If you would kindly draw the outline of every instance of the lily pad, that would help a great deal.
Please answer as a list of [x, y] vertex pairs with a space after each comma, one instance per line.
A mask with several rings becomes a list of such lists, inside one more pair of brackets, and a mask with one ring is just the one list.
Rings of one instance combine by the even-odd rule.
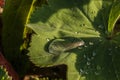
[[[119, 38], [108, 39], [108, 31], [107, 27], [109, 18], [109, 14], [111, 9], [112, 4], [116, 3], [114, 2], [116, 1], [108, 0], [110, 1], [102, 0], [63, 0], [65, 1], [57, 0], [48, 0], [48, 5], [44, 5], [41, 7], [37, 7], [36, 9], [31, 16], [30, 21], [27, 25], [29, 28], [33, 30], [35, 34], [32, 35], [31, 41], [28, 54], [31, 61], [38, 66], [43, 67], [65, 64], [68, 66], [67, 79], [70, 80], [119, 80], [120, 76], [119, 71], [120, 73], [119, 62], [120, 62], [119, 55], [120, 47], [118, 43], [119, 43]], [[78, 40], [80, 40], [84, 41], [84, 45], [80, 46], [79, 47], [77, 43], [75, 47], [67, 44], [74, 44], [78, 42]], [[52, 55], [50, 51], [51, 45], [54, 50]], [[61, 41], [63, 41], [64, 45], [60, 42]], [[59, 55], [56, 56], [57, 52]], [[75, 40], [74, 42], [72, 41]]]

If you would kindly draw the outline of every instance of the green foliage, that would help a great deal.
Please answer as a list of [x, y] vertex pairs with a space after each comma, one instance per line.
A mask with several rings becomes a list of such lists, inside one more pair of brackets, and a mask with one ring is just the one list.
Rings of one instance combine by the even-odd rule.
[[[33, 9], [33, 3], [37, 0], [6, 0], [6, 4], [4, 8], [4, 11], [2, 16], [3, 20], [3, 24], [2, 39], [3, 48], [4, 52], [5, 58], [7, 58], [8, 62], [9, 60], [17, 72], [22, 73], [20, 72], [24, 72], [26, 71], [26, 67], [24, 71], [24, 68], [26, 66], [28, 66], [28, 64], [26, 56], [23, 54], [21, 54], [21, 51], [23, 50], [20, 49], [22, 45], [24, 40], [24, 36], [25, 36], [24, 34], [26, 30], [25, 25], [28, 21], [29, 16], [31, 12]], [[19, 67], [23, 67], [22, 69]]]
[[[109, 38], [110, 34], [113, 30], [115, 22], [118, 20], [120, 4], [119, 6], [119, 0], [118, 2], [111, 0], [58, 0], [48, 0], [48, 5], [44, 5], [41, 7], [37, 7], [37, 8], [33, 13], [31, 16], [30, 21], [30, 22], [26, 25], [36, 33], [32, 35], [32, 36], [28, 54], [30, 58], [31, 61], [38, 66], [42, 67], [51, 66], [62, 64], [66, 64], [68, 66], [67, 79], [70, 80], [119, 80], [120, 78], [120, 63], [119, 65], [120, 60], [120, 56], [119, 51], [120, 51], [119, 40], [119, 35], [115, 37]], [[77, 46], [74, 48], [69, 48], [72, 46], [67, 44], [70, 42], [70, 44], [74, 44], [78, 41], [76, 40], [80, 40], [84, 41], [84, 45], [82, 46]], [[66, 42], [68, 42], [63, 45], [58, 45], [60, 39]], [[50, 51], [51, 45], [53, 50], [55, 51]], [[68, 50], [63, 50], [63, 48], [68, 48]], [[117, 15], [114, 17], [113, 19], [113, 15]], [[56, 56], [55, 54], [59, 54], [58, 53], [60, 54]]]
[[12, 77], [9, 76], [8, 73], [5, 68], [2, 67], [4, 66], [0, 66], [0, 80], [12, 80]]
[[[120, 63], [119, 65], [120, 59], [119, 60], [120, 54], [119, 55], [120, 48], [120, 34], [116, 35], [114, 34], [115, 26], [116, 23], [119, 18], [120, 10], [119, 12], [120, 6], [120, 1], [118, 0], [82, 0], [48, 0], [48, 2], [45, 1], [47, 0], [7, 0], [6, 3], [3, 14], [3, 28], [2, 41], [4, 49], [5, 56], [19, 72], [20, 73], [25, 71], [24, 69], [19, 67], [24, 67], [28, 65], [26, 56], [24, 54], [20, 54], [22, 50], [27, 48], [29, 44], [28, 44], [30, 41], [30, 46], [28, 49], [29, 53], [28, 54], [31, 61], [38, 66], [43, 67], [65, 64], [68, 66], [67, 79], [70, 80], [119, 80], [120, 78]], [[30, 39], [27, 35], [29, 32], [30, 34], [32, 29], [33, 30], [35, 34], [32, 34], [31, 40], [28, 39]], [[46, 3], [46, 5], [42, 5], [42, 7], [38, 7], [43, 3]], [[27, 27], [24, 26], [26, 25]]]
[[15, 1], [11, 0], [7, 0], [6, 3], [3, 14], [3, 34], [2, 39], [4, 40], [2, 40], [4, 48], [5, 55], [7, 58], [7, 59], [11, 61], [12, 57], [13, 59], [18, 56], [19, 53], [20, 55], [20, 46], [21, 46], [23, 42], [23, 38], [24, 26], [26, 22], [28, 13], [29, 13], [30, 8], [33, 0], [13, 0]]
[[116, 1], [112, 6], [109, 17], [108, 26], [108, 31], [110, 35], [111, 33], [111, 38], [114, 32], [113, 30], [114, 30], [115, 25], [117, 21], [120, 17], [120, 5], [119, 1]]

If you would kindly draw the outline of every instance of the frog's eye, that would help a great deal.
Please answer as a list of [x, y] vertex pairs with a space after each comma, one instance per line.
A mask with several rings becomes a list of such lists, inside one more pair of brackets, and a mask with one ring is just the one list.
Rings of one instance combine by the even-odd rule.
[[57, 39], [52, 42], [51, 43], [49, 46], [49, 50], [48, 48], [49, 52], [50, 53], [57, 54], [62, 52], [63, 50], [64, 52], [64, 44], [62, 43], [66, 42], [62, 39]]

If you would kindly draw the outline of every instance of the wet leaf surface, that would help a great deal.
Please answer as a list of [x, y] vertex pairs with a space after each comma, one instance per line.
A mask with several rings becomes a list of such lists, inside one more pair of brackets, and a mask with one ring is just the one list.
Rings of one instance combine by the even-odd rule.
[[[97, 1], [93, 0], [84, 1], [84, 0], [79, 1], [77, 0], [70, 0], [72, 1], [66, 0], [63, 1], [59, 0], [48, 0], [48, 5], [44, 5], [40, 8], [37, 8], [33, 13], [30, 19], [30, 22], [26, 25], [36, 33], [32, 35], [30, 46], [28, 50], [30, 51], [28, 54], [30, 58], [31, 61], [36, 65], [42, 67], [54, 66], [55, 65], [64, 64], [68, 66], [67, 77], [68, 80], [119, 80], [120, 78], [120, 74], [119, 63], [120, 59], [118, 57], [120, 56], [119, 53], [120, 48], [119, 39], [120, 41], [119, 35], [115, 37], [109, 38], [109, 31], [113, 30], [113, 26], [108, 28], [108, 23], [110, 26], [110, 22], [108, 21], [111, 17], [109, 15], [109, 13], [113, 11], [113, 13], [115, 13], [113, 9], [112, 5], [113, 3], [117, 4], [114, 1], [110, 0], [111, 1], [101, 0]], [[79, 41], [77, 43], [72, 41], [74, 40], [73, 39], [83, 40], [85, 45], [81, 46], [78, 45]], [[59, 55], [57, 56], [50, 53], [52, 53], [56, 54], [59, 53]], [[115, 18], [113, 21], [114, 24], [114, 20], [117, 20]]]

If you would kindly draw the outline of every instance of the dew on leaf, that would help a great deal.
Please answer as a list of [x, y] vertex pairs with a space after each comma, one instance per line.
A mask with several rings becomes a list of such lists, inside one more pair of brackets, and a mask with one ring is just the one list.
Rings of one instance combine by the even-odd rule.
[[50, 41], [50, 39], [48, 38], [45, 40]]
[[105, 34], [108, 34], [108, 31], [105, 31]]
[[88, 62], [85, 64], [89, 65], [92, 63]]
[[55, 75], [57, 75], [57, 73], [55, 72], [52, 73]]
[[92, 56], [96, 56], [96, 53], [94, 52], [93, 51]]
[[88, 74], [87, 70], [85, 73], [86, 74]]
[[99, 25], [98, 28], [103, 29], [103, 26], [101, 25]]
[[107, 50], [111, 51], [113, 49], [110, 48]]
[[88, 72], [83, 70], [84, 69], [80, 69], [80, 73], [83, 74], [88, 74]]
[[84, 53], [83, 57], [86, 58], [86, 55]]
[[94, 58], [95, 57], [91, 57], [92, 61]]
[[94, 43], [93, 42], [89, 42], [89, 45], [93, 45]]
[[80, 72], [84, 72], [83, 69], [80, 69]]
[[83, 46], [86, 48], [89, 46], [85, 45]]
[[114, 47], [117, 49], [118, 47], [119, 46]]
[[78, 32], [75, 32], [75, 34], [78, 34]]
[[89, 61], [92, 59], [88, 58], [86, 59]]
[[101, 66], [97, 65], [96, 69], [99, 70], [101, 70]]
[[99, 39], [99, 42], [102, 42], [102, 39]]
[[80, 73], [83, 74], [86, 72], [82, 69], [80, 69]]
[[100, 75], [100, 73], [96, 71], [95, 74], [96, 75]]

